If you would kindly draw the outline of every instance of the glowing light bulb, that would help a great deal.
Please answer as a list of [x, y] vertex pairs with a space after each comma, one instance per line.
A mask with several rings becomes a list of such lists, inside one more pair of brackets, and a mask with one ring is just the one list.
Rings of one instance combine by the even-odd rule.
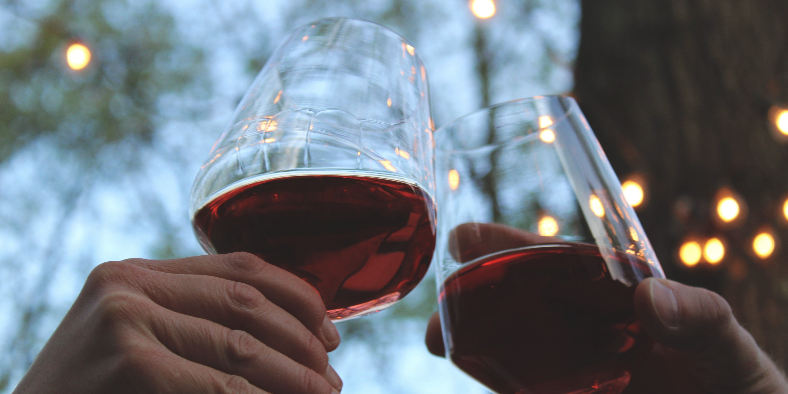
[[775, 241], [772, 235], [766, 232], [762, 232], [755, 237], [753, 241], [753, 249], [756, 255], [761, 258], [764, 259], [768, 258], [774, 252], [775, 246]]
[[722, 242], [717, 238], [711, 238], [705, 243], [703, 251], [703, 255], [705, 260], [712, 265], [716, 265], [721, 262], [725, 255], [725, 248]]
[[639, 183], [630, 180], [625, 182], [622, 186], [623, 193], [627, 201], [631, 206], [635, 207], [640, 206], [644, 199], [644, 192], [642, 187]]
[[460, 182], [460, 178], [459, 174], [456, 170], [452, 169], [453, 170], [450, 170], [448, 175], [449, 185], [451, 190], [457, 190], [458, 187]]
[[546, 129], [542, 131], [541, 131], [539, 136], [542, 141], [546, 143], [550, 143], [554, 142], [556, 137], [555, 136], [554, 132], [550, 129]]
[[775, 124], [778, 130], [784, 135], [788, 135], [788, 110], [782, 110], [777, 115], [775, 120]]
[[785, 200], [783, 207], [783, 213], [787, 221], [788, 219], [788, 199]]
[[85, 68], [89, 63], [91, 59], [91, 53], [89, 49], [85, 45], [78, 43], [74, 43], [68, 47], [66, 53], [66, 57], [67, 63], [70, 68], [74, 70], [81, 70]]
[[691, 241], [689, 242], [685, 242], [681, 247], [679, 251], [679, 256], [682, 262], [685, 266], [690, 267], [697, 265], [702, 257], [702, 253], [700, 245], [697, 242]]
[[730, 197], [726, 197], [719, 200], [717, 207], [717, 211], [720, 218], [725, 222], [730, 222], [737, 218], [740, 212], [739, 204], [734, 198]]
[[483, 19], [487, 19], [493, 16], [496, 12], [496, 6], [492, 0], [471, 0], [470, 7], [473, 14], [478, 18]]
[[595, 215], [599, 217], [603, 217], [605, 214], [605, 210], [600, 199], [595, 195], [591, 195], [590, 199], [589, 200], [589, 204], [592, 211]]
[[559, 230], [559, 227], [557, 222], [553, 217], [549, 216], [544, 216], [539, 220], [538, 225], [538, 231], [540, 235], [545, 236], [553, 236], [557, 234]]

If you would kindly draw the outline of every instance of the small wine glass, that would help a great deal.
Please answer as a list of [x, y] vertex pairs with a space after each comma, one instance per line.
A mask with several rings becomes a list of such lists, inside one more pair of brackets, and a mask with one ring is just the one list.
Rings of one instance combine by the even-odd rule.
[[435, 242], [435, 217], [432, 125], [425, 68], [412, 45], [391, 30], [369, 21], [330, 17], [297, 28], [272, 55], [243, 98], [229, 124], [215, 144], [193, 185], [189, 212], [200, 244], [210, 253], [249, 252], [291, 272], [314, 286], [320, 292], [332, 320], [347, 319], [382, 310], [408, 294], [423, 277], [431, 261]]
[[513, 101], [487, 108], [452, 122], [436, 132], [436, 171], [439, 220], [436, 267], [441, 321], [447, 357], [465, 372], [499, 394], [529, 393], [540, 394], [596, 393], [619, 394], [637, 378], [635, 363], [654, 345], [641, 329], [633, 308], [634, 286], [647, 277], [665, 278], [659, 263], [632, 207], [626, 202], [618, 180], [576, 102], [569, 97], [547, 96]]

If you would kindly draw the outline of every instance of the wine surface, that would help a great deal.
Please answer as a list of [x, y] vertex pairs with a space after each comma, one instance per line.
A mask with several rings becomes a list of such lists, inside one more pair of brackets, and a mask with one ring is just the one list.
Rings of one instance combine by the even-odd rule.
[[195, 213], [193, 224], [202, 244], [209, 252], [222, 253], [241, 251], [249, 252], [304, 279], [319, 291], [332, 319], [355, 317], [381, 310], [403, 297], [417, 285], [428, 269], [435, 246], [435, 209], [431, 197], [416, 185], [390, 178], [335, 174], [320, 174], [276, 178], [241, 186], [215, 198]]
[[622, 393], [633, 378], [633, 365], [640, 356], [651, 351], [652, 341], [642, 332], [634, 313], [633, 301], [634, 289], [612, 279], [596, 245], [581, 244], [555, 244], [516, 249], [485, 256], [469, 263], [446, 279], [442, 287], [439, 298], [442, 310], [449, 323], [444, 329], [451, 359], [462, 370], [500, 394], [526, 393], [539, 394]]

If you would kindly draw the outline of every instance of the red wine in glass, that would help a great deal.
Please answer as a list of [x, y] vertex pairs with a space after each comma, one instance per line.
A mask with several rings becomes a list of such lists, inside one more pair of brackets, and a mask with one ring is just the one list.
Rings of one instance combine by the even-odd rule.
[[416, 184], [399, 179], [393, 174], [366, 176], [357, 171], [353, 173], [291, 173], [286, 177], [271, 178], [234, 187], [212, 199], [195, 213], [193, 224], [201, 243], [213, 253], [249, 252], [304, 279], [319, 291], [333, 320], [349, 316], [359, 316], [385, 308], [403, 297], [417, 285], [428, 269], [435, 245], [435, 208], [432, 198]]
[[[642, 331], [634, 312], [633, 302], [634, 288], [612, 279], [598, 248], [587, 244], [551, 244], [513, 249], [485, 256], [468, 263], [446, 279], [441, 289], [439, 299], [446, 321], [445, 333], [450, 339], [450, 357], [459, 368], [500, 394], [528, 393], [539, 394], [596, 393], [617, 394], [622, 392], [630, 382], [632, 368], [638, 357], [651, 350], [653, 343]], [[621, 264], [631, 264], [628, 259], [620, 259]], [[647, 273], [649, 267], [638, 267]]]

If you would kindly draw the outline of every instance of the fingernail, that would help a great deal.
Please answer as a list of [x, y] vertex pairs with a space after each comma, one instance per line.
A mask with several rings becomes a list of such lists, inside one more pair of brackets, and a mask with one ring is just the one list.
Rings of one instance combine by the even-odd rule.
[[343, 386], [343, 382], [331, 365], [328, 365], [326, 372], [326, 377], [328, 381], [335, 389], [332, 393], [336, 392], [338, 394], [341, 390]]
[[329, 345], [337, 345], [340, 341], [340, 336], [338, 331], [335, 325], [331, 321], [327, 315], [324, 319], [322, 330], [325, 338]]
[[650, 284], [650, 292], [652, 300], [652, 305], [658, 317], [665, 326], [673, 328], [678, 327], [679, 323], [679, 308], [677, 299], [673, 291], [669, 288], [656, 280], [652, 280]]

